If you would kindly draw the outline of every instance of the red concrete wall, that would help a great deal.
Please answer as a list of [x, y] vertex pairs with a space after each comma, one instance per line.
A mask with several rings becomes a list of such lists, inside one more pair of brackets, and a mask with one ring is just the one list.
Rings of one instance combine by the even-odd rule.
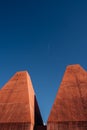
[[28, 123], [3, 123], [1, 124], [0, 125], [0, 130], [33, 130], [33, 125], [32, 125]]
[[[23, 72], [18, 72], [3, 86], [5, 87], [2, 87], [0, 95], [0, 123], [13, 123], [17, 122], [15, 123], [29, 122], [33, 124], [34, 124], [34, 93], [33, 88], [31, 82], [29, 77], [28, 79], [27, 72], [25, 71]], [[33, 106], [33, 109], [31, 109], [31, 106]], [[30, 95], [29, 93], [31, 92], [32, 94]], [[30, 84], [27, 83], [30, 82]]]
[[80, 122], [66, 122], [52, 123], [48, 123], [47, 128], [47, 130], [87, 130], [87, 121], [84, 122], [84, 121]]
[[50, 113], [47, 124], [47, 130], [87, 130], [87, 72], [79, 65], [71, 65], [67, 67], [65, 72], [57, 94]]
[[64, 74], [64, 75], [63, 79], [61, 83], [57, 94], [52, 108], [48, 119], [48, 122], [53, 122], [51, 121], [55, 122], [68, 121], [86, 121], [87, 119], [87, 72], [84, 70], [78, 65], [71, 65], [73, 66], [68, 66]]
[[24, 72], [18, 72], [4, 85], [0, 91], [0, 130], [33, 130], [35, 125], [41, 124], [42, 126], [43, 122], [42, 119], [38, 105], [35, 94], [30, 77], [27, 71], [22, 71]]

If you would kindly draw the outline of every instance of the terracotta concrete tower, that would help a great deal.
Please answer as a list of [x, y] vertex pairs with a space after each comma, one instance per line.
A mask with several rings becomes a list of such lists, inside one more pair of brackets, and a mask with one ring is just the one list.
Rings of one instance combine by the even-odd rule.
[[42, 119], [37, 102], [35, 94], [31, 81], [30, 76], [29, 76], [27, 71], [22, 71], [24, 72], [17, 72], [4, 86], [0, 91], [0, 130], [33, 130], [35, 125], [42, 125], [43, 123]]
[[79, 65], [71, 65], [67, 67], [63, 78], [57, 94], [51, 111], [48, 119], [47, 126], [47, 130], [87, 130], [87, 72]]

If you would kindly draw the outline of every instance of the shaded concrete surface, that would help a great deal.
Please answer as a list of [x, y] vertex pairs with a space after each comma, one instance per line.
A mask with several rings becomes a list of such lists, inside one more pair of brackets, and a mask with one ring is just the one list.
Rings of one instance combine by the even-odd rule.
[[37, 102], [36, 95], [34, 98], [35, 106], [34, 114], [35, 113], [34, 119], [35, 117], [34, 121], [35, 119], [35, 125], [38, 126], [43, 125], [43, 123], [42, 116], [41, 116], [39, 107]]
[[47, 126], [42, 125], [42, 127], [40, 124], [39, 126], [35, 126], [35, 129], [33, 130], [47, 130]]
[[58, 91], [57, 95], [50, 113], [47, 124], [47, 130], [86, 130], [87, 128], [87, 72], [79, 65], [71, 65], [67, 67], [63, 78]]
[[45, 129], [44, 128], [43, 121], [41, 116], [39, 107], [37, 101], [36, 97], [35, 95], [34, 102], [35, 102], [34, 115], [35, 115], [34, 118], [35, 121], [34, 130], [47, 130]]

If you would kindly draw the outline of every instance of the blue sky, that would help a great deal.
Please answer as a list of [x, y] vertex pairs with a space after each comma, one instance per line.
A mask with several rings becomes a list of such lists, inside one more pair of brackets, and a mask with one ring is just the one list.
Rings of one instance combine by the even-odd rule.
[[2, 87], [16, 71], [27, 70], [30, 74], [35, 91], [44, 122], [46, 122], [49, 114], [57, 92], [59, 86], [63, 76], [66, 66], [70, 64], [79, 64], [87, 70], [87, 1], [85, 0], [43, 0], [7, 0], [0, 1], [0, 80], [0, 87]]

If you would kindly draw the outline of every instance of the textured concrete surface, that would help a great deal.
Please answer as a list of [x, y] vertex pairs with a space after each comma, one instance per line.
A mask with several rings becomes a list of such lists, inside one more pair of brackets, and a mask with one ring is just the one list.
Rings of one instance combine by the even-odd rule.
[[57, 94], [52, 108], [49, 116], [48, 121], [47, 130], [67, 130], [65, 129], [70, 130], [86, 130], [87, 128], [87, 72], [79, 65], [71, 65], [67, 67], [63, 78]]
[[0, 124], [0, 130], [33, 130], [33, 125], [28, 123], [4, 123]]
[[[24, 72], [18, 72], [4, 85], [0, 91], [0, 130], [20, 130], [33, 130], [34, 127], [37, 122], [39, 119], [40, 124], [42, 124], [43, 123], [42, 118], [40, 114], [39, 107], [37, 107], [38, 105], [36, 101], [36, 97], [35, 94], [31, 81], [30, 77], [26, 71], [22, 71]], [[34, 116], [37, 115], [37, 118]], [[34, 120], [36, 119], [38, 120]]]

